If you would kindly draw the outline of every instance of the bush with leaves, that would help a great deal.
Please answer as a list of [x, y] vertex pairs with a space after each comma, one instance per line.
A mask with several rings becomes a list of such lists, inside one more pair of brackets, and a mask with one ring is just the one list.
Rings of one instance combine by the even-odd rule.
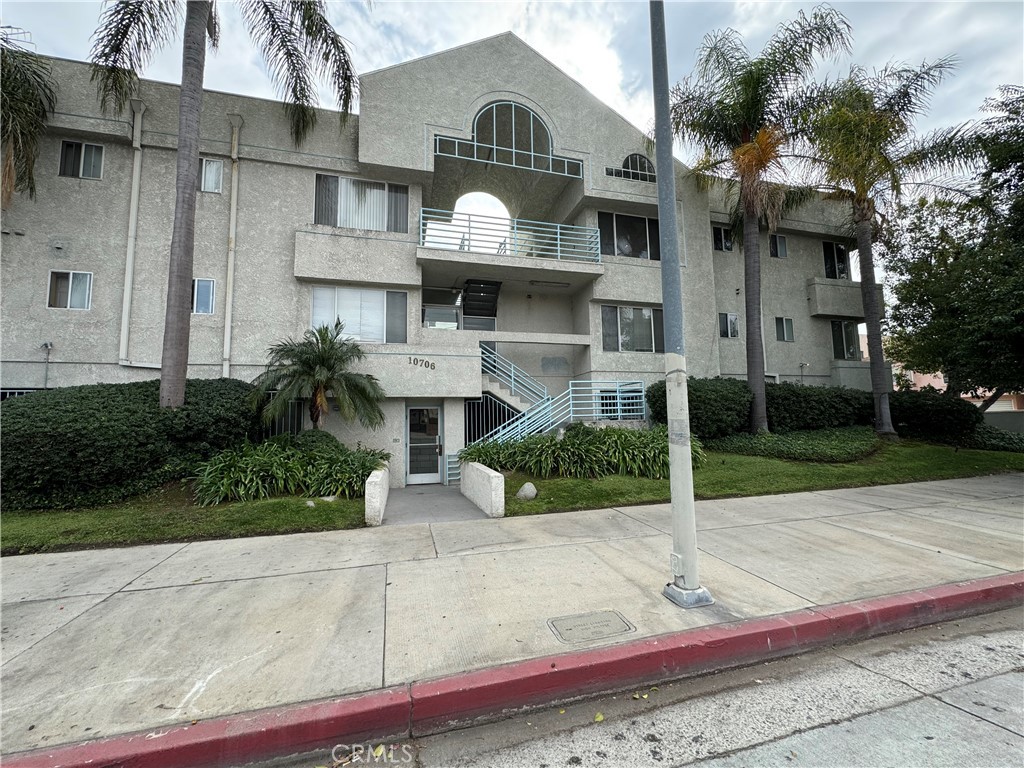
[[899, 436], [943, 443], [958, 444], [969, 440], [983, 420], [983, 415], [977, 407], [962, 398], [941, 393], [931, 388], [918, 391], [897, 392], [890, 396], [893, 422]]
[[1, 409], [0, 450], [4, 456], [0, 469], [4, 508], [66, 508], [110, 503], [151, 489], [159, 484], [191, 474], [198, 462], [227, 447], [240, 443], [260, 430], [256, 413], [247, 402], [253, 387], [234, 379], [188, 380], [185, 407], [173, 410], [158, 407], [159, 381], [79, 386], [42, 391], [5, 401]]
[[[648, 430], [609, 428], [600, 429], [577, 424], [569, 428], [561, 440], [555, 435], [536, 435], [515, 441], [486, 441], [474, 444], [462, 450], [459, 455], [461, 461], [478, 462], [497, 471], [521, 471], [539, 478], [555, 477], [594, 478], [617, 474], [658, 479], [667, 478], [669, 463], [667, 429], [661, 426]], [[692, 462], [695, 469], [707, 462], [700, 443], [694, 438], [691, 446]]]
[[806, 386], [790, 382], [766, 385], [767, 411], [771, 431], [782, 433], [801, 430], [817, 430], [860, 425], [871, 425], [873, 417], [873, 400], [870, 392], [842, 387], [824, 386]]
[[[752, 395], [745, 383], [740, 379], [717, 378], [706, 379], [690, 377], [687, 383], [690, 426], [692, 434], [704, 439], [710, 439], [736, 433], [748, 429]], [[648, 386], [646, 395], [651, 419], [660, 424], [667, 424], [666, 386], [663, 380]]]
[[982, 450], [1024, 453], [1024, 434], [1011, 432], [986, 423], [980, 423], [971, 437], [963, 441], [962, 445], [967, 448]]
[[275, 438], [258, 444], [247, 443], [239, 447], [223, 451], [200, 466], [195, 481], [196, 501], [203, 506], [229, 501], [245, 501], [286, 495], [359, 497], [363, 495], [367, 476], [390, 458], [388, 452], [365, 449], [351, 450], [332, 437], [332, 442], [320, 438], [310, 439], [300, 435], [290, 443]]

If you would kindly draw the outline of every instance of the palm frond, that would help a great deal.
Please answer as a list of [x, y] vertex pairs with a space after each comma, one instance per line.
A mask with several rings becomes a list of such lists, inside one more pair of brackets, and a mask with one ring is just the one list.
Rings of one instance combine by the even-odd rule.
[[108, 4], [101, 15], [99, 27], [93, 36], [93, 45], [90, 56], [92, 63], [92, 81], [97, 82], [101, 108], [105, 113], [111, 110], [120, 114], [134, 93], [138, 83], [138, 75], [161, 48], [176, 37], [182, 9], [181, 0], [115, 0]]
[[760, 58], [766, 62], [766, 70], [771, 76], [773, 87], [783, 91], [802, 80], [812, 72], [819, 56], [833, 57], [850, 52], [851, 42], [851, 25], [841, 13], [825, 4], [814, 7], [809, 17], [801, 10], [793, 21], [780, 24], [772, 38], [767, 42]]
[[0, 201], [5, 207], [14, 191], [27, 191], [31, 199], [35, 196], [34, 166], [38, 153], [38, 141], [46, 129], [46, 124], [56, 105], [56, 84], [52, 78], [50, 67], [44, 59], [19, 45], [5, 29], [0, 34], [0, 78], [4, 84], [0, 92], [0, 144], [3, 148], [2, 190]]

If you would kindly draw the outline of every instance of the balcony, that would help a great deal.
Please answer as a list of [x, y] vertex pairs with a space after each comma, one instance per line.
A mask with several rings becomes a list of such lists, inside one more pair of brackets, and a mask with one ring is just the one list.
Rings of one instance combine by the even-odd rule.
[[473, 277], [491, 279], [507, 279], [511, 268], [515, 269], [516, 278], [552, 288], [573, 288], [595, 279], [602, 273], [599, 229], [522, 219], [514, 219], [425, 208], [421, 212], [420, 241], [416, 259], [432, 277], [443, 281], [472, 272]]
[[813, 317], [847, 318], [859, 320], [864, 320], [864, 311], [860, 283], [855, 281], [823, 278], [809, 278], [806, 283], [809, 313]]

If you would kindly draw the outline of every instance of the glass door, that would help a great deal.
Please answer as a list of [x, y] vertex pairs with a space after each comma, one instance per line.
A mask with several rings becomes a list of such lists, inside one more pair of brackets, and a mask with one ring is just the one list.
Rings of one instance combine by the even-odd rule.
[[408, 407], [407, 412], [408, 435], [407, 444], [407, 484], [441, 483], [441, 462], [443, 458], [443, 449], [440, 430], [440, 407]]

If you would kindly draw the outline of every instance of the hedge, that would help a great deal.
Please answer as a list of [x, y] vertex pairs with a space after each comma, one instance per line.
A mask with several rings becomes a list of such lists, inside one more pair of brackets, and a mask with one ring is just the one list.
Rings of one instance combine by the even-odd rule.
[[[752, 396], [743, 380], [725, 378], [703, 379], [691, 377], [687, 381], [690, 429], [693, 434], [707, 440], [722, 437], [746, 430], [749, 424], [749, 415]], [[648, 386], [646, 395], [651, 420], [664, 425], [667, 421], [666, 387], [663, 380]]]
[[873, 424], [873, 399], [870, 392], [841, 387], [821, 386], [807, 386], [789, 382], [766, 384], [766, 409], [770, 431], [779, 433], [867, 425]]
[[969, 441], [984, 418], [982, 412], [974, 405], [959, 397], [946, 395], [933, 390], [894, 392], [890, 397], [890, 408], [894, 428], [901, 437], [915, 438], [937, 442], [958, 444]]
[[163, 410], [158, 403], [159, 381], [78, 386], [43, 391], [5, 401], [0, 409], [0, 449], [4, 457], [0, 469], [4, 508], [65, 508], [110, 503], [148, 490], [164, 482], [189, 474], [199, 462], [221, 449], [241, 442], [261, 429], [256, 413], [247, 402], [252, 386], [234, 379], [188, 380], [184, 408]]

